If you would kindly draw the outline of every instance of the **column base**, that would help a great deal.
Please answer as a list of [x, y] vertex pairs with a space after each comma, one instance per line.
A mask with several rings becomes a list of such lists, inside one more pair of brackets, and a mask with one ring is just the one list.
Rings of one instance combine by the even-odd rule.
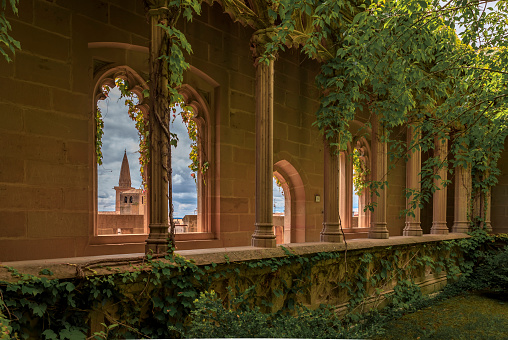
[[169, 234], [168, 229], [169, 226], [165, 224], [149, 224], [149, 235], [146, 241], [145, 248], [145, 253], [161, 254], [167, 252], [169, 248], [168, 243]]
[[342, 233], [338, 234], [325, 234], [321, 233], [320, 236], [320, 242], [327, 242], [338, 243], [342, 243], [344, 240]]
[[466, 222], [462, 221], [460, 222], [455, 222], [453, 226], [452, 227], [452, 232], [455, 233], [466, 233], [470, 231], [470, 229], [469, 222]]
[[423, 235], [423, 231], [421, 228], [420, 223], [410, 222], [406, 222], [406, 226], [403, 231], [403, 236], [421, 236]]
[[254, 236], [251, 240], [251, 246], [255, 247], [266, 248], [275, 248], [276, 246], [276, 242], [275, 238], [271, 239], [266, 239], [254, 238]]
[[276, 237], [273, 231], [273, 223], [255, 223], [256, 229], [253, 235], [252, 234], [251, 244], [253, 247], [272, 248], [276, 248]]
[[491, 233], [493, 232], [492, 226], [490, 221], [488, 221], [485, 223], [485, 227], [488, 232]]
[[371, 223], [371, 227], [369, 230], [369, 235], [368, 237], [372, 239], [388, 239], [389, 237], [389, 232], [386, 227], [386, 223]]
[[433, 222], [432, 227], [430, 231], [431, 234], [449, 234], [449, 230], [446, 224], [446, 222]]
[[343, 235], [340, 229], [340, 225], [339, 223], [331, 222], [324, 222], [323, 225], [323, 229], [321, 233], [320, 234], [320, 241], [323, 242], [327, 242], [340, 243], [344, 241]]

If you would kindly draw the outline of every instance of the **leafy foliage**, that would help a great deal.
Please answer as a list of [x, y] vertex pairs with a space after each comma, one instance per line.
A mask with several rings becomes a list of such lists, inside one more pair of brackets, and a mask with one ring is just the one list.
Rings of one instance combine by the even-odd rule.
[[[8, 7], [7, 4], [7, 0], [1, 0], [0, 7], [0, 53], [8, 62], [12, 61], [7, 51], [10, 51], [13, 55], [16, 49], [20, 49], [21, 47], [20, 43], [11, 36], [10, 35], [11, 27], [10, 23], [5, 16], [5, 11]], [[18, 14], [18, 7], [19, 0], [9, 0], [8, 2], [9, 6], [14, 14]]]
[[373, 334], [369, 333], [360, 325], [352, 326], [345, 330], [340, 318], [331, 307], [322, 307], [312, 310], [303, 306], [296, 307], [293, 313], [284, 312], [272, 313], [262, 313], [259, 307], [250, 305], [248, 297], [253, 291], [254, 286], [238, 296], [234, 296], [229, 306], [224, 306], [222, 301], [214, 291], [201, 293], [199, 298], [195, 302], [195, 307], [191, 313], [192, 319], [186, 334], [186, 338], [227, 338], [231, 337], [240, 338], [312, 338], [316, 339], [325, 338], [363, 338]]
[[[304, 45], [301, 50], [310, 57], [322, 60], [321, 73], [317, 75], [316, 82], [323, 91], [320, 108], [316, 113], [316, 126], [330, 139], [338, 137], [338, 145], [342, 151], [353, 138], [348, 125], [359, 116], [375, 116], [379, 122], [382, 142], [390, 143], [390, 160], [407, 159], [406, 141], [400, 138], [400, 131], [409, 124], [413, 125], [416, 133], [409, 143], [409, 150], [416, 148], [425, 153], [435, 150], [435, 141], [449, 140], [452, 157], [444, 161], [430, 154], [422, 166], [422, 192], [409, 192], [417, 206], [429, 200], [436, 188], [448, 185], [449, 181], [440, 181], [435, 169], [471, 165], [474, 173], [474, 190], [483, 192], [496, 183], [497, 168], [496, 164], [508, 133], [508, 85], [506, 34], [507, 2], [503, 0], [497, 2], [491, 10], [486, 10], [487, 2], [450, 1], [445, 3], [427, 0], [376, 1], [359, 5], [344, 0], [335, 2], [280, 0], [271, 15], [276, 23], [277, 34], [270, 35], [271, 41], [265, 54], [270, 55], [296, 43]], [[370, 190], [375, 191], [385, 184], [370, 182]], [[460, 24], [463, 30], [458, 37], [452, 28]], [[303, 19], [308, 25], [300, 24]]]
[[[493, 282], [506, 283], [506, 250], [496, 250], [508, 242], [508, 237], [491, 236], [479, 229], [469, 239], [441, 242], [430, 245], [417, 245], [403, 252], [404, 246], [388, 247], [379, 252], [348, 253], [348, 262], [343, 262], [341, 252], [326, 252], [304, 255], [294, 255], [289, 249], [281, 247], [287, 256], [231, 264], [228, 256], [225, 263], [199, 266], [176, 255], [168, 255], [162, 260], [147, 256], [142, 263], [130, 265], [128, 270], [111, 267], [89, 266], [84, 269], [92, 273], [99, 269], [106, 273], [65, 280], [51, 279], [19, 273], [15, 268], [8, 268], [16, 282], [0, 282], [0, 331], [24, 338], [32, 337], [46, 339], [84, 339], [89, 329], [89, 317], [94, 314], [103, 318], [104, 329], [93, 334], [94, 338], [141, 338], [257, 336], [269, 337], [279, 333], [294, 338], [344, 337], [369, 338], [382, 333], [382, 325], [389, 320], [437, 301], [422, 297], [412, 278], [426, 270], [438, 273], [446, 271], [450, 280], [456, 280], [455, 284], [447, 286], [440, 299], [474, 288], [491, 287], [506, 287]], [[338, 318], [333, 309], [325, 307], [312, 311], [298, 304], [299, 297], [309, 291], [314, 277], [313, 270], [324, 263], [329, 267], [335, 262], [342, 270], [338, 278], [338, 288], [344, 288], [349, 300], [345, 317]], [[385, 297], [390, 303], [389, 308], [380, 312], [372, 311], [365, 314], [369, 306], [378, 307]], [[257, 271], [257, 281], [253, 283], [240, 274]], [[493, 270], [499, 275], [500, 281], [492, 281]], [[394, 280], [398, 284], [391, 290]], [[220, 294], [211, 291], [219, 288]], [[48, 270], [41, 275], [50, 275]]]
[[361, 158], [359, 152], [356, 148], [352, 153], [353, 171], [353, 185], [355, 189], [355, 194], [359, 196], [363, 194], [365, 189], [368, 189], [367, 179], [369, 178], [370, 170], [366, 165], [364, 159]]

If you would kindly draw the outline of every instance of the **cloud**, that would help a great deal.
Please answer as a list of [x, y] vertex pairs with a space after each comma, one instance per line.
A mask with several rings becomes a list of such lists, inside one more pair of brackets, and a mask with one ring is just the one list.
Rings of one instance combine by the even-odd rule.
[[175, 174], [172, 176], [172, 180], [173, 186], [180, 184], [182, 184], [184, 181], [183, 177], [179, 174]]

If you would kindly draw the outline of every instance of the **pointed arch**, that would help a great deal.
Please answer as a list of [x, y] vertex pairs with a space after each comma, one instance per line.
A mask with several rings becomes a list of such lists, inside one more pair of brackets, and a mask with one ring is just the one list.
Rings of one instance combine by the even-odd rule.
[[354, 174], [353, 167], [353, 153], [357, 152], [362, 166], [365, 170], [363, 176], [365, 181], [370, 181], [371, 157], [371, 152], [370, 141], [366, 138], [370, 138], [371, 130], [367, 125], [355, 120], [350, 123], [350, 131], [353, 136], [353, 141], [347, 144], [347, 149], [341, 152], [339, 156], [339, 193], [340, 197], [339, 202], [339, 211], [343, 228], [347, 229], [360, 228], [368, 228], [370, 225], [370, 211], [364, 212], [364, 207], [370, 203], [370, 196], [366, 188], [359, 197], [358, 212], [358, 216], [353, 216], [353, 196], [354, 192], [353, 183], [353, 178]]
[[[284, 243], [298, 243], [305, 242], [305, 222], [306, 218], [305, 199], [305, 190], [303, 182], [300, 175], [294, 166], [286, 160], [283, 159], [273, 164], [274, 174], [283, 185], [283, 189], [285, 194], [285, 217], [284, 221], [285, 227]], [[288, 224], [288, 232], [286, 232], [286, 224]], [[286, 211], [289, 207], [289, 213]], [[289, 240], [286, 239], [288, 235]]]
[[[106, 86], [113, 88], [117, 86], [115, 81], [118, 79], [124, 80], [127, 86], [126, 90], [137, 96], [138, 100], [136, 107], [142, 114], [145, 120], [148, 120], [149, 105], [143, 93], [148, 87], [146, 81], [135, 71], [131, 67], [124, 65], [117, 65], [111, 64], [102, 68], [94, 78], [94, 86], [92, 96], [93, 117], [95, 118], [95, 112], [97, 112], [97, 102], [107, 98], [107, 93], [104, 92], [103, 87]], [[120, 217], [115, 218], [115, 214], [107, 214], [107, 216], [101, 215], [99, 220], [98, 197], [98, 185], [97, 158], [95, 154], [92, 158], [93, 166], [93, 179], [94, 189], [93, 193], [94, 211], [93, 236], [105, 235], [109, 235], [109, 232], [100, 232], [100, 226], [104, 227], [106, 223], [123, 223]], [[131, 233], [137, 234], [141, 236], [140, 240], [146, 238], [147, 231], [147, 210], [149, 202], [143, 210], [142, 216], [136, 217], [136, 224]], [[121, 200], [125, 203], [133, 203], [133, 197], [126, 196]], [[96, 124], [92, 123], [92, 135], [96, 136]], [[128, 182], [123, 184], [130, 186], [130, 174]], [[93, 243], [102, 243], [102, 241], [94, 240]], [[120, 198], [117, 192], [117, 206]], [[128, 168], [122, 170], [129, 172]]]
[[[212, 144], [210, 138], [210, 110], [208, 105], [199, 93], [190, 84], [184, 84], [178, 90], [179, 94], [183, 95], [184, 101], [183, 105], [190, 106], [193, 112], [192, 120], [197, 124], [197, 131], [198, 159], [200, 165], [211, 162], [210, 156], [212, 153]], [[206, 185], [210, 182], [211, 174], [208, 170], [205, 172], [198, 171], [197, 176], [197, 228], [199, 232], [211, 232], [212, 215], [211, 210], [211, 192], [211, 185]]]

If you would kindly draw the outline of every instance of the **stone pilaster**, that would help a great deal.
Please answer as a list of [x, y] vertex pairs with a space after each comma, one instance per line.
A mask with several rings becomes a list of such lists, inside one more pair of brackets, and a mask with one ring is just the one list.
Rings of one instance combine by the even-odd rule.
[[491, 217], [491, 194], [492, 190], [490, 187], [489, 190], [485, 198], [486, 209], [485, 216], [485, 227], [488, 232], [492, 232]]
[[164, 43], [164, 33], [163, 29], [156, 26], [160, 23], [169, 23], [170, 10], [165, 6], [167, 1], [151, 1], [159, 7], [149, 10], [150, 22], [150, 83], [150, 109], [149, 113], [150, 143], [150, 161], [148, 165], [148, 171], [149, 213], [149, 234], [145, 248], [145, 252], [162, 253], [168, 251], [168, 226], [168, 190], [169, 180], [167, 172], [167, 167], [170, 161], [170, 150], [167, 137], [163, 132], [161, 123], [169, 127], [169, 120], [167, 116], [168, 96], [168, 71], [164, 61], [158, 58], [161, 55], [170, 53]]
[[339, 216], [339, 175], [338, 171], [339, 163], [339, 156], [336, 150], [336, 146], [331, 146], [329, 141], [325, 139], [324, 144], [324, 198], [324, 215], [323, 228], [320, 237], [321, 242], [343, 242], [343, 236], [340, 229]]
[[[377, 117], [374, 115], [372, 127], [372, 145], [371, 149], [372, 155], [372, 180], [378, 182], [386, 182], [387, 166], [387, 143], [383, 141], [384, 131], [384, 126], [379, 122]], [[374, 206], [374, 210], [371, 215], [371, 226], [369, 232], [369, 238], [380, 239], [384, 239], [389, 238], [389, 233], [387, 228], [386, 213], [386, 201], [387, 189], [385, 185], [383, 188], [377, 188], [377, 192], [379, 196], [375, 193], [371, 193], [371, 201]]]
[[[421, 150], [418, 144], [410, 149], [408, 148], [413, 144], [411, 140], [420, 138], [420, 133], [415, 131], [415, 127], [409, 124], [407, 133], [408, 155], [409, 158], [406, 164], [406, 188], [417, 192], [421, 192]], [[422, 236], [423, 232], [421, 227], [420, 214], [420, 209], [418, 206], [413, 209], [414, 216], [406, 215], [405, 227], [403, 231], [403, 236]], [[410, 203], [412, 196], [406, 199], [406, 209], [410, 209]]]
[[463, 167], [462, 165], [458, 165], [455, 170], [455, 186], [454, 209], [454, 223], [452, 229], [453, 232], [458, 233], [466, 233], [469, 231], [470, 223], [468, 216], [472, 186], [471, 177], [471, 166]]
[[255, 209], [255, 229], [251, 242], [252, 246], [259, 247], [276, 247], [276, 242], [275, 235], [273, 229], [273, 147], [273, 118], [274, 96], [274, 59], [269, 59], [269, 63], [260, 62], [259, 55], [256, 48], [262, 48], [260, 41], [264, 35], [254, 35], [252, 41], [255, 47], [254, 52], [256, 59], [255, 65], [256, 69], [256, 145], [256, 186]]
[[431, 230], [431, 234], [448, 234], [449, 232], [447, 225], [446, 218], [447, 196], [447, 189], [442, 182], [447, 180], [447, 167], [445, 166], [448, 149], [448, 139], [439, 139], [436, 136], [435, 142], [434, 157], [436, 157], [441, 165], [439, 169], [436, 170], [439, 178], [434, 179], [434, 185], [438, 188], [433, 195], [433, 221]]

